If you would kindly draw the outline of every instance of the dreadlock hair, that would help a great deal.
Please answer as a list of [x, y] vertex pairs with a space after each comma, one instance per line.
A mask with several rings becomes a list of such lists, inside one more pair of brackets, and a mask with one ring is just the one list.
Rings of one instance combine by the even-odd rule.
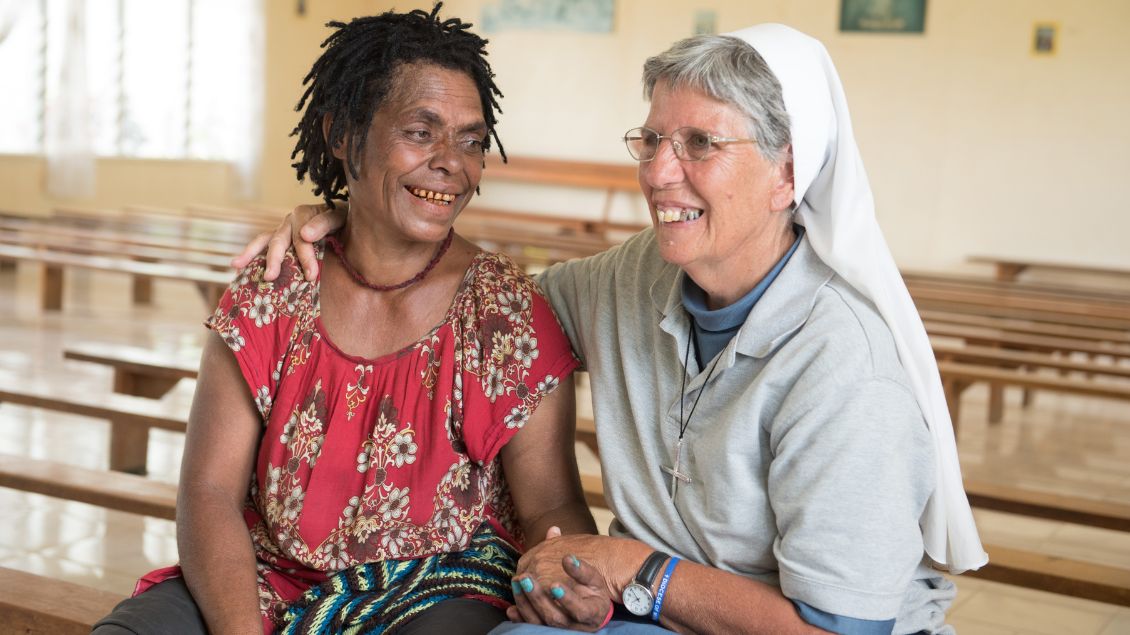
[[[477, 86], [488, 133], [483, 143], [484, 151], [489, 151], [493, 136], [504, 161], [506, 156], [495, 127], [501, 110], [497, 99], [503, 97], [493, 80], [494, 75], [486, 58], [486, 40], [469, 31], [472, 25], [455, 18], [441, 19], [437, 16], [443, 2], [437, 2], [430, 13], [419, 9], [404, 13], [387, 12], [377, 16], [357, 18], [348, 23], [332, 21], [325, 26], [338, 29], [320, 45], [324, 50], [302, 82], [306, 89], [294, 110], [304, 113], [290, 136], [298, 136], [291, 158], [299, 181], [309, 176], [314, 185], [314, 194], [322, 197], [332, 209], [335, 200], [347, 200], [345, 167], [355, 180], [360, 178], [357, 169], [373, 117], [389, 93], [396, 70], [407, 63], [424, 62], [467, 73]], [[346, 138], [350, 138], [344, 166], [331, 152]], [[327, 114], [333, 118], [327, 136], [323, 131], [323, 120]]]

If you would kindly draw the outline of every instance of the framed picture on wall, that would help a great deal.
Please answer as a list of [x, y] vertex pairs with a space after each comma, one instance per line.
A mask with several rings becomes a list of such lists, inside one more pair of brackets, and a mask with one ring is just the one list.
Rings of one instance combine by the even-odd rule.
[[1057, 38], [1058, 24], [1047, 22], [1035, 23], [1033, 32], [1032, 51], [1033, 55], [1050, 56], [1055, 54], [1057, 47]]
[[926, 0], [841, 0], [840, 31], [845, 32], [912, 33], [924, 33]]

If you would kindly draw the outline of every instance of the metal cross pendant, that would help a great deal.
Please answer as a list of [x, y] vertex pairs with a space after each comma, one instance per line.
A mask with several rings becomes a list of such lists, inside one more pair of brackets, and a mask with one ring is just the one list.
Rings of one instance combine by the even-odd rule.
[[673, 467], [661, 466], [662, 471], [671, 475], [671, 496], [674, 501], [677, 491], [678, 485], [680, 481], [688, 484], [692, 482], [690, 475], [681, 471], [681, 455], [684, 443], [683, 439], [678, 439]]

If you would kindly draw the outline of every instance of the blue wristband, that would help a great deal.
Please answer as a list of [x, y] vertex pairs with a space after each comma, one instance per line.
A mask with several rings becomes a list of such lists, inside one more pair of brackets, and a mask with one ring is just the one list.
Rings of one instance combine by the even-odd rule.
[[651, 613], [651, 619], [658, 623], [662, 605], [669, 582], [675, 568], [680, 558], [672, 555], [666, 568], [657, 590]]

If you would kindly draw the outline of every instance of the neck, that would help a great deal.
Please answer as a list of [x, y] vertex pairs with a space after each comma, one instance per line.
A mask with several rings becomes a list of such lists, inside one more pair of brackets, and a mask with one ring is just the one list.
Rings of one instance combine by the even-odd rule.
[[750, 292], [769, 272], [789, 250], [796, 238], [791, 222], [781, 230], [752, 243], [737, 255], [715, 263], [707, 263], [697, 267], [685, 269], [686, 273], [707, 294], [707, 309], [716, 310], [729, 306]]
[[350, 265], [368, 282], [379, 285], [399, 283], [419, 273], [436, 255], [446, 236], [435, 242], [401, 241], [393, 239], [384, 232], [376, 231], [353, 222], [348, 219], [338, 238], [344, 249], [344, 254]]

